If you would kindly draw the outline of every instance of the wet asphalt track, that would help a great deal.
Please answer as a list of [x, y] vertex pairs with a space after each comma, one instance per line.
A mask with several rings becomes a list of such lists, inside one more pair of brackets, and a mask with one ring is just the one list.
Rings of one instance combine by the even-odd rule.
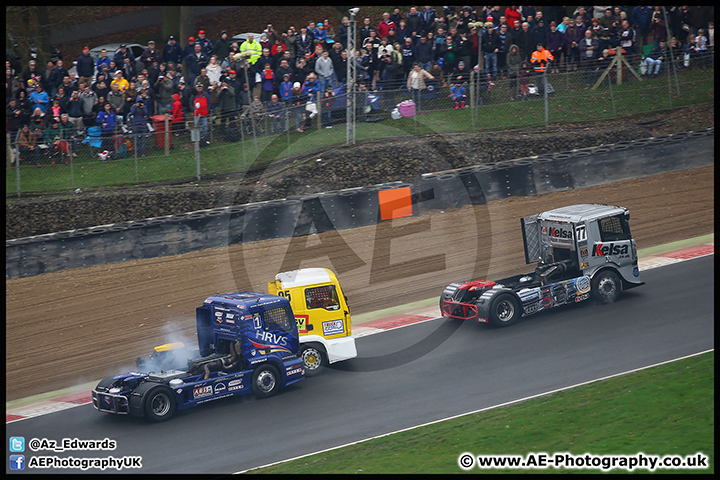
[[[714, 348], [714, 255], [642, 272], [646, 286], [625, 292], [618, 302], [604, 307], [585, 302], [534, 315], [506, 329], [489, 329], [483, 325], [439, 319], [361, 338], [356, 341], [360, 357], [290, 387], [271, 399], [257, 400], [250, 396], [221, 400], [182, 412], [163, 424], [149, 424], [140, 419], [99, 413], [87, 405], [6, 425], [6, 438], [16, 435], [32, 438], [114, 439], [118, 446], [114, 451], [78, 452], [25, 452], [26, 458], [36, 455], [95, 457], [142, 455], [142, 473], [222, 473], [235, 472], [458, 414], [471, 411]], [[74, 469], [55, 472], [81, 473]], [[31, 470], [38, 474], [49, 470]]]

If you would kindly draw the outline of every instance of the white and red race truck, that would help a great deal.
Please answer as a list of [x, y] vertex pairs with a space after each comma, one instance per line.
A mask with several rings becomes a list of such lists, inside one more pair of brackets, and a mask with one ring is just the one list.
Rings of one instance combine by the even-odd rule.
[[630, 231], [628, 210], [623, 207], [593, 204], [579, 204], [555, 209], [521, 219], [526, 264], [537, 263], [535, 271], [494, 281], [481, 280], [452, 283], [445, 288], [440, 299], [440, 309], [443, 317], [472, 320], [500, 327], [512, 325], [521, 318], [553, 307], [582, 301], [592, 297], [601, 303], [614, 302], [623, 290], [644, 285], [640, 278], [636, 245]]

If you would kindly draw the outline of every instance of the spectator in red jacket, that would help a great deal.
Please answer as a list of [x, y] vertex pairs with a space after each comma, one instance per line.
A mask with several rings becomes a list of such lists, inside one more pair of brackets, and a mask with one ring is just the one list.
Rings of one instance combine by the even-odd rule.
[[179, 131], [183, 129], [184, 125], [184, 116], [182, 104], [180, 96], [178, 93], [172, 95], [174, 101], [172, 104], [171, 116], [172, 118], [172, 131], [174, 132], [175, 136], [179, 136]]
[[381, 39], [385, 37], [389, 34], [389, 29], [397, 27], [394, 22], [390, 18], [390, 14], [386, 12], [382, 14], [383, 20], [379, 24], [377, 28], [377, 33], [379, 38]]
[[511, 6], [505, 10], [506, 23], [509, 25], [508, 31], [515, 25], [514, 23], [517, 19], [517, 21], [522, 22], [522, 15], [518, 6]]

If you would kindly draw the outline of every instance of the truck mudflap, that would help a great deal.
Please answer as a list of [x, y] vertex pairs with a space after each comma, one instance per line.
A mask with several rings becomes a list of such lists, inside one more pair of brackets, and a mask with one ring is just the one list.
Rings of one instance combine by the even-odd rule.
[[356, 346], [354, 337], [353, 336], [326, 340], [328, 362], [331, 364], [336, 362], [354, 358], [357, 356]]

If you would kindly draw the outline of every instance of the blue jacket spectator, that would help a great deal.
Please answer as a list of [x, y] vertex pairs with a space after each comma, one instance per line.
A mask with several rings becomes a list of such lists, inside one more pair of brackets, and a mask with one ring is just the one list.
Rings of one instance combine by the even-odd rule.
[[312, 76], [308, 77], [302, 87], [302, 91], [308, 95], [312, 101], [315, 101], [319, 98], [315, 95], [322, 90], [319, 82], [313, 72]]
[[98, 72], [100, 72], [103, 70], [103, 66], [105, 66], [109, 68], [109, 65], [112, 59], [108, 56], [102, 56], [102, 53], [98, 58], [95, 63], [95, 67]]
[[194, 36], [193, 38], [192, 36], [188, 38], [188, 44], [184, 47], [183, 52], [182, 58], [184, 59], [189, 55], [193, 54], [195, 52], [195, 48], [194, 47], [196, 42]]
[[630, 16], [631, 25], [635, 26], [643, 36], [644, 39], [649, 31], [650, 23], [653, 10], [654, 10], [652, 6], [637, 6], [632, 9]]
[[163, 47], [162, 58], [164, 63], [171, 62], [177, 65], [182, 61], [183, 57], [183, 51], [179, 44], [178, 45], [174, 36], [170, 36], [167, 44]]
[[[117, 117], [115, 113], [111, 108], [105, 108], [97, 114], [96, 123], [101, 126], [101, 132], [108, 134], [112, 134], [114, 130], [117, 123]], [[107, 103], [105, 105], [109, 106], [111, 104]]]
[[40, 108], [44, 115], [47, 111], [50, 99], [48, 94], [42, 87], [42, 85], [38, 84], [33, 92], [30, 94], [29, 99], [32, 105], [32, 109]]

